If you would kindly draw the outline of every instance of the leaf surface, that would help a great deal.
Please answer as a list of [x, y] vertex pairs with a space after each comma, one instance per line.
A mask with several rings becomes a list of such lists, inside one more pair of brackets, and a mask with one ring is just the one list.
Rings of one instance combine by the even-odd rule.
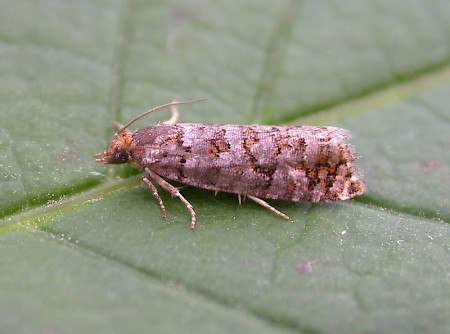
[[[305, 333], [329, 332], [446, 333], [450, 325], [450, 198], [448, 190], [450, 183], [450, 23], [450, 3], [445, 0], [396, 2], [386, 0], [331, 2], [307, 1], [139, 1], [6, 1], [0, 1], [0, 214], [1, 283], [0, 302], [0, 333], [186, 332]], [[367, 194], [343, 203], [270, 203], [290, 216], [288, 223], [247, 199], [240, 207], [235, 196], [187, 187], [181, 190], [197, 211], [198, 225], [194, 233], [189, 231], [189, 214], [182, 203], [160, 190], [169, 218], [163, 222], [157, 203], [141, 183], [140, 173], [128, 166], [104, 166], [93, 163], [92, 154], [104, 150], [112, 139], [114, 120], [124, 123], [147, 109], [167, 102], [208, 97], [209, 102], [180, 108], [182, 122], [334, 125], [350, 129], [353, 143], [361, 156], [358, 162], [366, 177]], [[169, 112], [161, 111], [137, 123], [135, 128], [167, 119]]]

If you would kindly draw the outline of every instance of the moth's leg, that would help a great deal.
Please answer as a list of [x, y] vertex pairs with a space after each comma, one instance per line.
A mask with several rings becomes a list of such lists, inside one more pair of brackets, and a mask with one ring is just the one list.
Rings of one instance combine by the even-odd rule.
[[289, 217], [285, 214], [273, 207], [265, 201], [259, 198], [249, 195], [247, 195], [247, 197], [264, 207], [276, 214], [282, 217], [287, 220], [289, 220]]
[[246, 199], [247, 195], [245, 195], [237, 194], [238, 198], [238, 202], [240, 206], [245, 199]]
[[179, 117], [179, 113], [176, 107], [177, 106], [172, 105], [170, 108], [171, 112], [171, 118], [168, 120], [163, 122], [163, 124], [172, 125], [176, 124], [178, 121]]
[[166, 219], [166, 209], [164, 204], [155, 186], [152, 182], [152, 180], [148, 177], [150, 176], [145, 175], [144, 177], [143, 175], [143, 180], [146, 184], [150, 190], [152, 194], [157, 201], [160, 207], [163, 219]]
[[195, 227], [196, 223], [196, 214], [194, 210], [192, 205], [182, 196], [178, 189], [166, 181], [161, 177], [157, 174], [149, 169], [150, 168], [145, 168], [145, 171], [149, 174], [150, 178], [154, 180], [156, 182], [163, 188], [170, 193], [173, 197], [177, 197], [186, 207], [189, 211], [191, 215], [191, 223], [190, 227], [192, 231]]

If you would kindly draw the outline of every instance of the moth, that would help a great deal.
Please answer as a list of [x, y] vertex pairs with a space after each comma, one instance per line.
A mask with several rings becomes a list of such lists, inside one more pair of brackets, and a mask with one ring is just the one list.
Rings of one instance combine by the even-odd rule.
[[[96, 163], [111, 164], [121, 164], [128, 163], [144, 170], [143, 180], [160, 206], [162, 217], [166, 219], [166, 209], [156, 187], [155, 183], [183, 202], [191, 216], [190, 228], [194, 230], [196, 223], [196, 214], [191, 204], [169, 180], [200, 188], [237, 194], [241, 204], [241, 196], [245, 196], [285, 219], [290, 218], [262, 199], [269, 199], [293, 202], [329, 202], [349, 199], [365, 192], [365, 184], [361, 173], [354, 162], [359, 156], [354, 149], [347, 141], [350, 135], [348, 130], [329, 126], [279, 126], [178, 123], [178, 112], [176, 106], [188, 104], [205, 100], [205, 99], [180, 102], [174, 101], [149, 110], [138, 116], [124, 126], [116, 124], [119, 129], [115, 134], [109, 148], [101, 153], [94, 155]], [[127, 130], [129, 126], [146, 115], [165, 108], [171, 108], [172, 116], [169, 121], [145, 127], [133, 132]]]

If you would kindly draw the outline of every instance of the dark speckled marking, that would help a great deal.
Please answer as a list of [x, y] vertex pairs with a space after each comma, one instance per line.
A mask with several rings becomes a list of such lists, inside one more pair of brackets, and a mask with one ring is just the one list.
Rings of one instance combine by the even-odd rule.
[[196, 187], [248, 196], [270, 210], [286, 218], [286, 216], [259, 198], [264, 198], [291, 201], [329, 202], [348, 199], [361, 194], [365, 191], [365, 186], [361, 173], [354, 163], [358, 156], [351, 145], [347, 143], [349, 132], [341, 128], [304, 126], [217, 125], [182, 123], [172, 125], [160, 124], [140, 129], [133, 133], [117, 134], [111, 144], [109, 149], [98, 156], [97, 162], [108, 163], [122, 163], [127, 162], [145, 169], [146, 173], [144, 180], [159, 203], [164, 216], [165, 209], [152, 180], [180, 199], [188, 208], [192, 215], [191, 229], [195, 224], [195, 213], [190, 203], [182, 197], [179, 191], [164, 179], [172, 180]]

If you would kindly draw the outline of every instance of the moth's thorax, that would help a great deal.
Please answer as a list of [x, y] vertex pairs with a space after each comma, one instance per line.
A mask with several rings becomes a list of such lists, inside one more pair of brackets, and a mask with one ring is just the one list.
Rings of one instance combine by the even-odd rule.
[[116, 133], [110, 145], [109, 149], [100, 153], [95, 155], [98, 159], [94, 160], [98, 163], [111, 164], [118, 164], [130, 162], [131, 164], [133, 161], [131, 151], [136, 146], [135, 142], [133, 138], [133, 134], [127, 132], [125, 133]]

